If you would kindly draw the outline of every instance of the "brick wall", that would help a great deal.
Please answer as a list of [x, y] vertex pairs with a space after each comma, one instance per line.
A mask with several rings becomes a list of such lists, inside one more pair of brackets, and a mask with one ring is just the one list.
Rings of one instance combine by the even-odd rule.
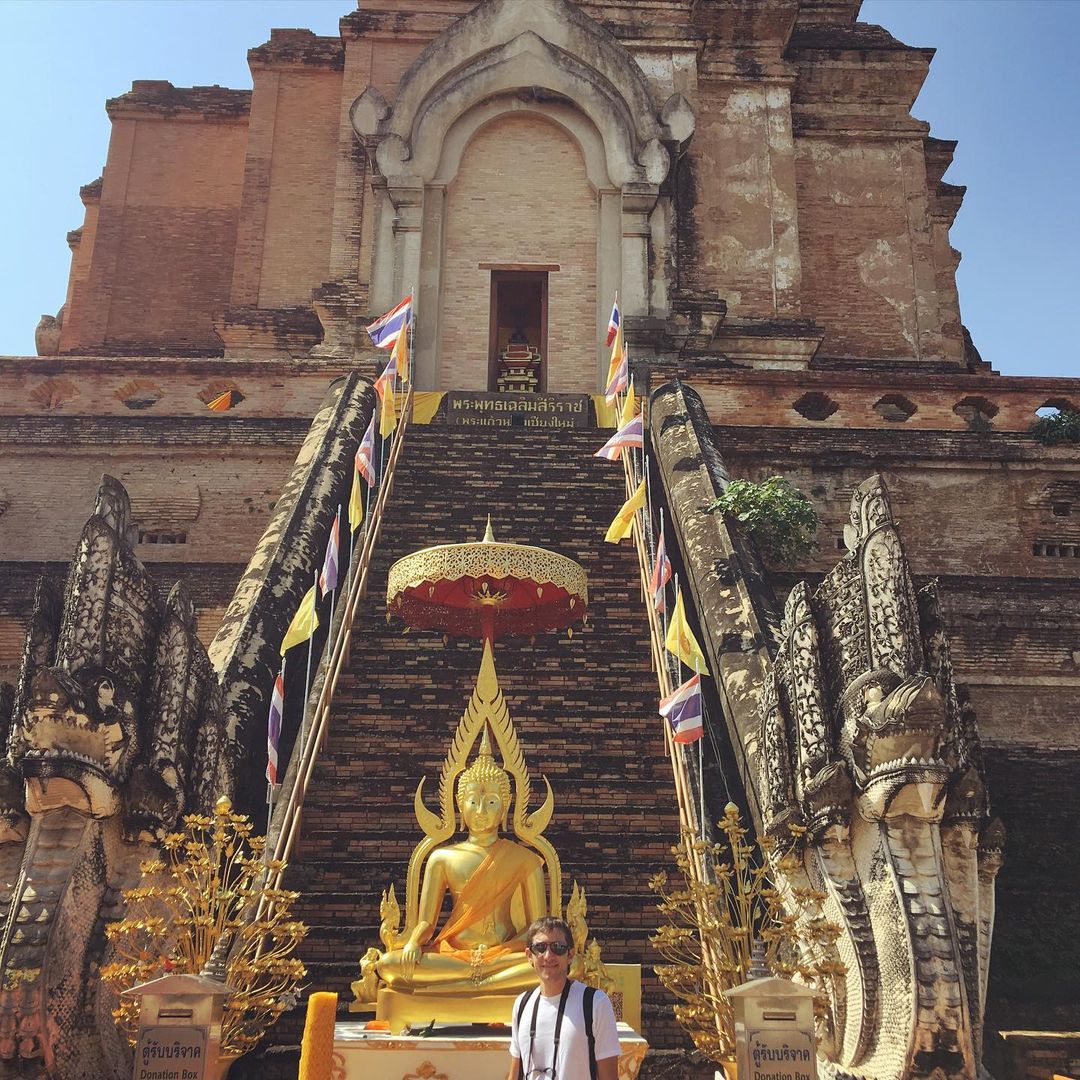
[[262, 308], [310, 304], [311, 290], [328, 279], [341, 87], [341, 71], [316, 69], [311, 71], [285, 70], [278, 75], [269, 191], [264, 211], [266, 219], [258, 303]]
[[587, 180], [583, 158], [575, 141], [555, 124], [530, 116], [511, 116], [497, 120], [480, 131], [465, 150], [456, 179], [448, 189], [440, 325], [440, 388], [486, 390], [488, 379], [488, 337], [491, 271], [477, 268], [479, 263], [558, 264], [560, 269], [548, 275], [548, 390], [552, 392], [594, 392], [596, 379], [592, 345], [596, 316], [597, 199]]
[[911, 140], [863, 141], [817, 137], [796, 140], [796, 166], [802, 277], [802, 313], [826, 329], [821, 351], [826, 356], [941, 358], [942, 352], [936, 297], [923, 288], [933, 282], [926, 211], [926, 184], [921, 145]]
[[73, 329], [62, 342], [65, 351], [86, 351], [110, 346], [121, 351], [137, 348], [217, 351], [221, 345], [212, 330], [212, 317], [227, 305], [242, 181], [246, 128], [245, 116], [214, 119], [147, 110], [137, 116], [127, 109], [114, 119], [88, 280], [80, 295], [74, 294]]
[[698, 126], [687, 150], [695, 172], [693, 217], [682, 222], [683, 228], [694, 233], [695, 242], [688, 252], [686, 284], [718, 291], [728, 304], [728, 317], [770, 317], [799, 314], [799, 275], [790, 107], [786, 90], [773, 86], [709, 82], [701, 85], [697, 108]]

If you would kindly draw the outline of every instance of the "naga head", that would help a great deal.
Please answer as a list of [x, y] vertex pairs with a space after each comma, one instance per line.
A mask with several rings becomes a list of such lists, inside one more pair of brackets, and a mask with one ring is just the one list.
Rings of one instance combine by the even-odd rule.
[[848, 761], [859, 793], [859, 806], [864, 818], [875, 820], [905, 814], [929, 820], [940, 820], [942, 795], [952, 770], [944, 752], [947, 739], [947, 712], [944, 701], [933, 679], [922, 672], [902, 679], [892, 671], [878, 669], [854, 681], [843, 696], [842, 707], [844, 718], [840, 749]]
[[73, 673], [55, 666], [41, 669], [33, 676], [28, 701], [19, 722], [17, 737], [13, 740], [13, 759], [26, 779], [28, 804], [42, 809], [67, 804], [96, 816], [109, 816], [117, 811], [117, 791], [129, 773], [137, 747], [137, 708], [122, 682], [109, 672], [89, 665]]

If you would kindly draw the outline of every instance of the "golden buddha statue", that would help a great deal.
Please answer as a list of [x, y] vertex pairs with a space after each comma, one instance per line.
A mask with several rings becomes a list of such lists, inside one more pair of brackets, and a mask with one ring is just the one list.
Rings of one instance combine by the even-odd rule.
[[[499, 834], [505, 828], [511, 801], [510, 776], [493, 759], [486, 724], [476, 759], [457, 779], [456, 805], [467, 839], [435, 849], [427, 860], [419, 902], [419, 917], [402, 946], [383, 953], [375, 966], [381, 981], [391, 989], [407, 988], [416, 993], [462, 988], [475, 993], [517, 993], [536, 984], [536, 975], [527, 961], [523, 933], [530, 923], [547, 912], [543, 859], [534, 851]], [[435, 926], [448, 890], [453, 902], [452, 910], [437, 935]], [[514, 919], [514, 907], [520, 908], [520, 919]]]
[[[380, 937], [385, 949], [370, 948], [360, 962], [361, 978], [353, 984], [355, 1012], [373, 1009], [395, 1029], [410, 1020], [471, 1021], [507, 1021], [515, 995], [538, 981], [526, 958], [524, 933], [531, 922], [545, 914], [561, 914], [561, 869], [556, 851], [542, 834], [555, 807], [551, 788], [545, 779], [546, 799], [534, 813], [528, 813], [530, 776], [496, 677], [491, 646], [488, 640], [471, 701], [459, 723], [439, 777], [439, 813], [431, 812], [423, 801], [424, 781], [420, 782], [413, 802], [417, 820], [425, 835], [412, 853], [407, 874], [404, 930], [400, 930], [401, 912], [392, 886], [382, 897]], [[440, 927], [439, 918], [448, 891], [453, 908]], [[478, 747], [471, 764], [467, 761], [474, 745]]]

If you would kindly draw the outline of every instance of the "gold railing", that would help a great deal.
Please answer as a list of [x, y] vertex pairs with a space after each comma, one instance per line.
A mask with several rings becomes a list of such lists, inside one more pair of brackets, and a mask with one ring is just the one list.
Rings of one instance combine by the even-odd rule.
[[[280, 888], [284, 866], [291, 856], [299, 830], [304, 800], [323, 744], [328, 734], [331, 708], [339, 677], [349, 659], [355, 613], [366, 596], [372, 557], [381, 529], [386, 503], [392, 490], [396, 467], [412, 413], [413, 389], [410, 385], [402, 407], [399, 421], [378, 487], [375, 502], [369, 513], [359, 554], [355, 555], [349, 569], [349, 590], [334, 633], [334, 624], [330, 626], [331, 641], [328, 659], [324, 660], [325, 676], [309, 723], [302, 726], [304, 733], [295, 744], [299, 759], [272, 850], [268, 858], [283, 865], [271, 875], [268, 882], [269, 888]], [[259, 913], [263, 911], [264, 903], [260, 898]]]

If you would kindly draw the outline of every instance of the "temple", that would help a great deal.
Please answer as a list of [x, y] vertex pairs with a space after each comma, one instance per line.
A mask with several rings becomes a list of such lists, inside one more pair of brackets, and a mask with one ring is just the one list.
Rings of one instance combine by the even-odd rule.
[[[589, 573], [588, 626], [498, 644], [500, 682], [520, 737], [555, 789], [559, 811], [547, 830], [565, 873], [589, 891], [590, 925], [611, 964], [641, 964], [646, 1068], [696, 1076], [647, 940], [658, 921], [647, 879], [670, 864], [680, 825], [652, 673], [649, 630], [632, 546], [603, 544], [603, 532], [625, 498], [622, 468], [591, 456], [609, 435], [607, 321], [617, 294], [631, 374], [648, 403], [651, 491], [714, 675], [705, 698], [714, 733], [694, 782], [713, 816], [734, 798], [763, 835], [789, 817], [810, 823], [802, 865], [842, 896], [853, 945], [849, 1022], [831, 1060], [839, 1075], [1034, 1078], [1076, 1074], [1080, 1051], [1080, 859], [1075, 822], [1080, 769], [1080, 472], [1076, 444], [1035, 438], [1036, 417], [1080, 411], [1080, 379], [1000, 376], [983, 360], [962, 322], [950, 233], [966, 189], [946, 178], [956, 143], [911, 114], [934, 53], [859, 20], [860, 0], [361, 0], [336, 36], [279, 28], [249, 51], [250, 90], [141, 80], [105, 105], [113, 127], [101, 175], [84, 186], [66, 293], [37, 329], [38, 356], [0, 359], [0, 726], [10, 753], [0, 772], [0, 1077], [40, 1060], [59, 1079], [79, 1076], [78, 1051], [120, 1061], [93, 979], [106, 947], [100, 931], [148, 851], [184, 814], [228, 793], [242, 810], [265, 816], [266, 718], [282, 634], [322, 562], [330, 521], [349, 500], [353, 456], [377, 404], [372, 384], [386, 360], [364, 327], [412, 294], [414, 405], [371, 559], [368, 599], [358, 608], [288, 875], [310, 932], [301, 950], [312, 986], [349, 993], [360, 959], [379, 937], [381, 890], [403, 879], [416, 838], [411, 793], [441, 757], [476, 668], [476, 652], [387, 623], [380, 601], [390, 564], [419, 549], [481, 535], [489, 513], [501, 538], [567, 554]], [[762, 563], [738, 525], [701, 512], [730, 480], [782, 474], [811, 498], [819, 519], [816, 551], [792, 565]], [[230, 1076], [293, 1074], [302, 1015], [294, 1009]], [[860, 738], [807, 763], [799, 741], [816, 721], [796, 698], [806, 686]], [[883, 731], [910, 721], [925, 776], [907, 760], [884, 796], [869, 775], [892, 761]], [[288, 686], [281, 772], [293, 771], [303, 684]], [[872, 1009], [908, 991], [911, 1050]], [[859, 889], [870, 832], [897, 886]], [[47, 923], [60, 911], [74, 980], [49, 961]], [[34, 855], [39, 837], [66, 853], [77, 896]], [[927, 959], [914, 944], [928, 933], [955, 943], [949, 956]], [[843, 757], [849, 786], [813, 787]]]

